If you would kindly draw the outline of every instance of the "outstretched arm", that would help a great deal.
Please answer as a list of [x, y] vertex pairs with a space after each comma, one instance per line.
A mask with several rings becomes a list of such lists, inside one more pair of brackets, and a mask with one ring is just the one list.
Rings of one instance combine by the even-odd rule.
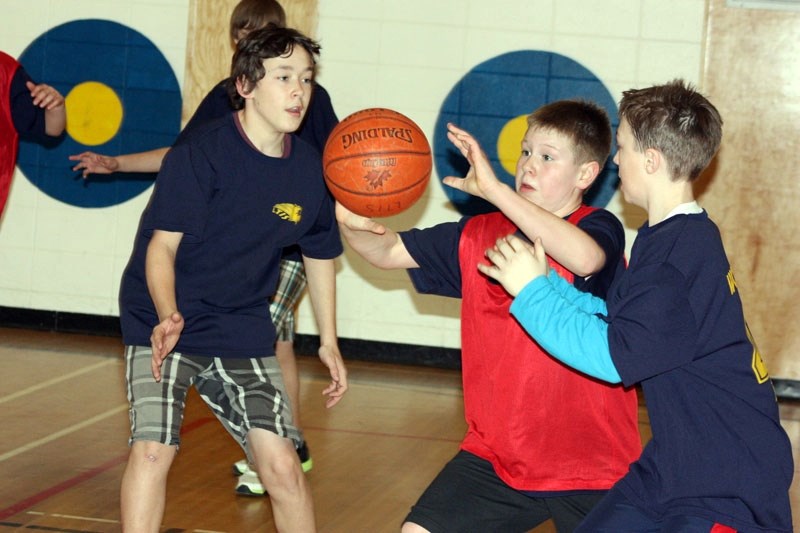
[[355, 214], [337, 202], [336, 207], [336, 216], [342, 236], [355, 251], [374, 266], [384, 269], [413, 268], [420, 267], [408, 252], [399, 235], [395, 232], [372, 220]]
[[54, 88], [45, 84], [38, 84], [29, 81], [25, 84], [30, 93], [33, 100], [33, 105], [44, 109], [45, 123], [45, 133], [49, 136], [55, 137], [61, 135], [65, 128], [66, 124], [66, 114], [65, 101], [62, 95]]
[[538, 238], [532, 247], [514, 235], [498, 240], [496, 247], [486, 252], [493, 265], [478, 265], [481, 271], [500, 282], [512, 296], [516, 297], [511, 306], [510, 311], [529, 334], [550, 354], [570, 366], [584, 373], [611, 383], [618, 383], [622, 380], [611, 358], [608, 337], [608, 325], [598, 314], [606, 314], [606, 305], [601, 299], [582, 293], [573, 287], [567, 286], [559, 276], [547, 276], [547, 262], [544, 247]]
[[170, 232], [155, 230], [148, 246], [145, 265], [147, 286], [158, 316], [159, 323], [153, 329], [151, 336], [152, 358], [151, 364], [153, 375], [156, 381], [161, 381], [161, 367], [167, 356], [171, 353], [178, 341], [184, 325], [184, 321], [177, 307], [175, 288], [175, 257], [183, 235], [182, 233]]
[[82, 171], [83, 178], [87, 178], [91, 174], [109, 174], [115, 172], [138, 172], [155, 173], [159, 171], [164, 158], [170, 147], [162, 147], [150, 151], [116, 156], [107, 156], [88, 151], [78, 154], [69, 156], [70, 160], [78, 162], [71, 170]]
[[331, 407], [338, 403], [348, 389], [347, 376], [347, 371], [338, 346], [338, 338], [336, 328], [336, 301], [335, 268], [334, 261], [330, 259], [321, 260], [302, 256], [306, 272], [309, 294], [320, 334], [320, 343], [319, 356], [322, 362], [329, 369], [332, 381], [323, 391], [323, 395], [327, 396], [326, 407]]
[[463, 178], [448, 176], [443, 181], [446, 185], [482, 198], [499, 208], [531, 241], [540, 238], [546, 246], [551, 257], [570, 271], [581, 277], [586, 277], [602, 269], [606, 261], [605, 253], [595, 240], [584, 231], [555, 214], [531, 202], [503, 183], [498, 179], [479, 143], [470, 133], [452, 124], [448, 124], [448, 138], [453, 144], [467, 159], [471, 166], [467, 175]]

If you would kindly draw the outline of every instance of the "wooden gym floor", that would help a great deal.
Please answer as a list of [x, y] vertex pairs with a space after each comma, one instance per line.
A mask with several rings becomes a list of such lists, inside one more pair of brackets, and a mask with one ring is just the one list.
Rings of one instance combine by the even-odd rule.
[[[0, 531], [119, 532], [119, 486], [127, 455], [128, 422], [120, 339], [0, 328]], [[465, 429], [458, 371], [349, 361], [350, 390], [340, 405], [326, 411], [320, 394], [327, 381], [327, 372], [316, 357], [299, 357], [302, 414], [306, 436], [315, 463], [309, 475], [313, 491], [319, 532], [396, 532], [411, 505], [456, 449]], [[267, 498], [235, 496], [231, 465], [243, 455], [196, 394], [190, 395], [183, 427], [182, 447], [169, 478], [167, 505], [162, 532], [274, 532]], [[796, 450], [800, 449], [800, 403], [782, 401], [782, 419]], [[791, 491], [795, 516], [800, 510], [800, 485], [796, 479]], [[639, 416], [643, 439], [649, 438], [647, 415], [642, 406]], [[550, 523], [534, 529], [536, 533], [554, 532]]]

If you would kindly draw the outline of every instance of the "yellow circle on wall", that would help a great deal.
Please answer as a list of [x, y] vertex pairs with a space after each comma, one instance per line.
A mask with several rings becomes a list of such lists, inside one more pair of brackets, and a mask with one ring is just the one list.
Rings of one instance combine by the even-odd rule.
[[512, 119], [505, 124], [501, 130], [497, 142], [497, 152], [499, 161], [503, 168], [513, 176], [516, 174], [516, 164], [519, 158], [521, 149], [521, 142], [527, 130], [527, 115], [521, 115]]
[[119, 130], [122, 123], [123, 113], [122, 103], [114, 90], [100, 82], [89, 81], [78, 84], [70, 91], [65, 100], [67, 120], [67, 132], [76, 141], [82, 144], [92, 146], [103, 144], [115, 136]]

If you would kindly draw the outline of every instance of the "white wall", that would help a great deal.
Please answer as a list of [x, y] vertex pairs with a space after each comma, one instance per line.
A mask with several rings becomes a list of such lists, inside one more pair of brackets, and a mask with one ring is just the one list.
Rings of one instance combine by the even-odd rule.
[[[458, 80], [477, 64], [506, 52], [529, 49], [554, 52], [571, 58], [598, 75], [617, 101], [623, 90], [680, 77], [699, 83], [706, 4], [705, 0], [493, 0], [320, 0], [318, 36], [323, 48], [319, 81], [328, 89], [340, 118], [365, 107], [389, 107], [407, 114], [421, 126], [430, 140], [441, 103]], [[5, 214], [0, 222], [0, 306], [17, 307], [105, 315], [118, 315], [117, 296], [120, 276], [127, 260], [137, 222], [149, 192], [113, 208], [81, 209], [62, 204], [41, 193], [17, 172]], [[414, 294], [405, 272], [381, 272], [366, 265], [349, 251], [341, 258], [339, 273], [339, 333], [343, 337], [448, 347], [459, 347], [459, 301]], [[189, 0], [0, 0], [0, 49], [16, 57], [37, 36], [56, 25], [80, 18], [104, 18], [128, 25], [151, 39], [167, 57], [182, 85]], [[422, 227], [459, 218], [434, 175], [425, 198], [410, 211], [385, 222], [395, 229]], [[609, 208], [621, 216], [629, 230], [629, 245], [641, 214], [626, 212], [615, 197]], [[307, 298], [301, 304], [299, 332], [316, 332]]]

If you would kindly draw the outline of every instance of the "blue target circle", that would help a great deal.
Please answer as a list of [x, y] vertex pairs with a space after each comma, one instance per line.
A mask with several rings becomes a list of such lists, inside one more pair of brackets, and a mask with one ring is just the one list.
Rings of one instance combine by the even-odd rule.
[[172, 68], [157, 47], [141, 33], [119, 23], [105, 20], [89, 19], [72, 21], [52, 28], [34, 40], [19, 57], [19, 61], [37, 83], [48, 83], [66, 97], [75, 87], [88, 82], [96, 82], [111, 89], [122, 106], [122, 118], [115, 135], [100, 144], [87, 146], [67, 133], [60, 142], [45, 146], [21, 140], [17, 164], [26, 178], [41, 191], [55, 199], [74, 206], [94, 208], [121, 204], [152, 186], [155, 174], [146, 173], [121, 173], [109, 175], [92, 175], [86, 182], [70, 168], [75, 165], [67, 156], [90, 150], [107, 156], [140, 152], [171, 145], [179, 132], [182, 101], [178, 82]]
[[[476, 137], [490, 160], [498, 178], [514, 188], [514, 176], [501, 165], [497, 150], [497, 142], [503, 128], [516, 117], [529, 114], [542, 105], [558, 100], [579, 98], [593, 101], [607, 111], [614, 131], [618, 125], [617, 105], [604, 84], [590, 71], [570, 58], [551, 52], [525, 50], [506, 53], [481, 63], [470, 70], [452, 89], [444, 101], [436, 122], [433, 143], [435, 169], [440, 181], [447, 176], [464, 176], [469, 168], [468, 162], [452, 145], [446, 136], [446, 124], [451, 122], [468, 131]], [[617, 168], [610, 156], [593, 185], [584, 197], [587, 204], [602, 207], [607, 205], [619, 183]], [[486, 201], [442, 184], [445, 193], [461, 214], [472, 215], [497, 210]]]

